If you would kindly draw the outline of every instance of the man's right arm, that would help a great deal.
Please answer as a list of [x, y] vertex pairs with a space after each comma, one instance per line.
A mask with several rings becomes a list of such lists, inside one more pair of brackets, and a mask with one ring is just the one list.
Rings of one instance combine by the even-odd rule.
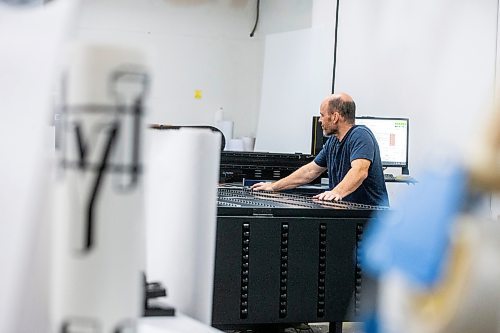
[[263, 190], [272, 191], [277, 191], [295, 188], [295, 187], [309, 183], [315, 179], [323, 173], [326, 169], [325, 167], [321, 167], [313, 161], [298, 169], [288, 176], [277, 181], [276, 182], [268, 183], [263, 182], [255, 184], [250, 189], [257, 191]]

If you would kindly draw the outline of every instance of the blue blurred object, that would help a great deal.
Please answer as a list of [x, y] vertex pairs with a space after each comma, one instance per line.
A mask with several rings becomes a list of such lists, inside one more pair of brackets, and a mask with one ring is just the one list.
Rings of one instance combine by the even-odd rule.
[[421, 178], [421, 182], [399, 202], [393, 211], [383, 212], [374, 218], [367, 229], [361, 251], [361, 263], [366, 273], [375, 276], [383, 276], [387, 271], [397, 270], [418, 286], [428, 288], [434, 285], [439, 279], [446, 261], [451, 229], [456, 217], [465, 202], [467, 186], [467, 179], [465, 171], [460, 165], [448, 166], [446, 171], [428, 170]]
[[369, 333], [378, 333], [380, 332], [380, 328], [379, 319], [378, 319], [376, 314], [375, 313], [371, 313], [364, 321], [364, 332]]

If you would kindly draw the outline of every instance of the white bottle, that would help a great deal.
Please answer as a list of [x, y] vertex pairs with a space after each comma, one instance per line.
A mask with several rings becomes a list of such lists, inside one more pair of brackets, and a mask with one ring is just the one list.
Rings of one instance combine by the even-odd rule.
[[226, 146], [225, 150], [228, 150], [228, 146], [230, 142], [230, 141], [233, 137], [233, 121], [229, 120], [224, 120], [224, 112], [222, 107], [221, 107], [216, 111], [215, 116], [215, 127], [217, 128], [223, 133], [226, 144]]
[[223, 107], [219, 107], [219, 109], [215, 112], [214, 119], [214, 123], [216, 127], [224, 118], [223, 109]]

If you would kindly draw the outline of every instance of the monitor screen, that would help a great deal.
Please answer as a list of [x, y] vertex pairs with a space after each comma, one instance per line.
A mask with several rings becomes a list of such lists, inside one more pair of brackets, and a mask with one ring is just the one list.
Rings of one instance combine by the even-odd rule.
[[383, 167], [402, 167], [407, 169], [408, 165], [409, 125], [409, 118], [392, 118], [370, 117], [356, 117], [356, 125], [365, 125], [372, 131], [379, 145]]

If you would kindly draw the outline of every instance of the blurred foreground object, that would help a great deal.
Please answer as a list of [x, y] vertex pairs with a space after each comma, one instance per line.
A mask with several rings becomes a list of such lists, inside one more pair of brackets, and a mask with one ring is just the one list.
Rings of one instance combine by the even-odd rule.
[[403, 197], [400, 203], [395, 205], [394, 212], [380, 213], [371, 223], [366, 234], [366, 240], [362, 246], [364, 267], [368, 273], [378, 276], [382, 276], [386, 273], [395, 270], [403, 272], [407, 279], [423, 288], [427, 288], [433, 285], [440, 278], [446, 257], [442, 254], [446, 253], [450, 240], [450, 234], [456, 216], [466, 200], [467, 178], [464, 170], [457, 165], [449, 166], [446, 170], [434, 171], [429, 171], [421, 175], [422, 181], [411, 193], [411, 197]]
[[497, 263], [500, 259], [500, 226], [497, 222], [480, 220], [471, 216], [462, 216], [456, 221], [457, 226], [453, 236], [449, 251], [450, 255], [441, 279], [429, 290], [419, 289], [406, 281], [396, 274], [390, 274], [383, 278], [381, 286], [380, 297], [383, 322], [387, 323], [383, 332], [432, 333], [444, 332], [449, 333], [490, 333], [499, 332], [499, 327], [498, 315], [500, 311], [500, 267]]
[[469, 155], [471, 155], [467, 160], [470, 171], [471, 184], [481, 190], [486, 190], [500, 192], [500, 101], [490, 121], [488, 122], [484, 137], [476, 144], [474, 151]]
[[75, 20], [79, 1], [73, 0], [53, 1], [46, 6], [17, 8], [0, 2], [0, 131], [2, 138], [0, 142], [0, 155], [2, 159], [0, 166], [0, 265], [0, 332], [45, 332], [48, 328], [48, 263], [49, 249], [48, 234], [49, 226], [46, 214], [49, 206], [48, 191], [50, 176], [50, 154], [53, 149], [50, 132], [54, 130], [50, 126], [52, 89], [56, 76], [59, 57], [66, 37], [72, 33], [71, 25]]
[[482, 196], [490, 196], [492, 191], [500, 192], [500, 113], [497, 109], [482, 140], [464, 163], [451, 163], [440, 170], [432, 170], [423, 175], [422, 180], [410, 197], [404, 198], [400, 205], [396, 205], [394, 214], [382, 214], [372, 221], [363, 246], [363, 266], [365, 272], [378, 278], [380, 285], [376, 322], [367, 332], [400, 333], [491, 333], [500, 332], [500, 269], [500, 224], [478, 217], [476, 206]]
[[144, 219], [142, 145], [144, 104], [149, 82], [143, 54], [138, 49], [111, 45], [79, 44], [70, 49], [66, 71], [61, 121], [61, 139], [59, 152], [55, 204], [54, 243], [53, 314], [52, 332], [135, 332], [138, 318], [143, 314], [143, 271], [145, 267]]
[[23, 7], [21, 6], [40, 6], [44, 4], [44, 3], [48, 3], [50, 0], [4, 0], [0, 0], [0, 4], [2, 4], [2, 3], [7, 5]]

